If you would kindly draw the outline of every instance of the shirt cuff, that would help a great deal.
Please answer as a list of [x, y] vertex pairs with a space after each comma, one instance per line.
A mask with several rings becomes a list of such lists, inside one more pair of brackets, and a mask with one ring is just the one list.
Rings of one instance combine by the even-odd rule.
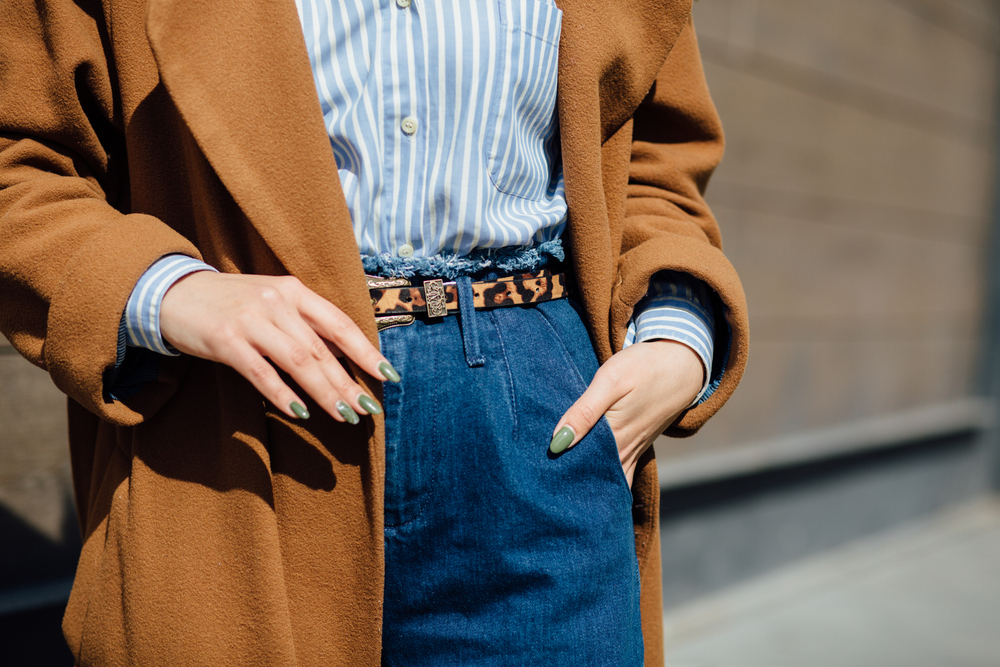
[[703, 388], [688, 407], [696, 405], [704, 398], [711, 383], [715, 337], [711, 290], [702, 282], [686, 274], [673, 271], [661, 271], [654, 276], [646, 296], [637, 304], [625, 338], [623, 349], [635, 343], [656, 340], [671, 340], [685, 344], [697, 354], [705, 370]]
[[144, 348], [162, 355], [179, 356], [179, 352], [163, 340], [160, 331], [159, 315], [163, 297], [167, 290], [182, 277], [198, 271], [218, 271], [206, 263], [185, 255], [167, 255], [150, 266], [138, 280], [128, 300], [123, 319], [125, 339], [128, 346]]

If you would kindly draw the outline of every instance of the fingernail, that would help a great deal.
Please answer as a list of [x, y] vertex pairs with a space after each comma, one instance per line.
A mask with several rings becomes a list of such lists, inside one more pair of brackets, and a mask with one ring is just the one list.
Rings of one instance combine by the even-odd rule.
[[307, 409], [297, 401], [291, 402], [289, 407], [296, 417], [300, 419], [309, 419], [310, 415]]
[[379, 370], [386, 379], [391, 382], [396, 383], [400, 382], [401, 378], [398, 372], [387, 361], [383, 361], [379, 366]]
[[550, 443], [550, 451], [554, 454], [559, 454], [566, 450], [567, 448], [572, 442], [574, 438], [574, 431], [568, 426], [563, 426], [553, 437]]
[[356, 412], [344, 401], [340, 400], [336, 405], [337, 410], [346, 421], [351, 424], [358, 424], [360, 420]]
[[384, 411], [376, 400], [365, 394], [358, 395], [358, 403], [370, 414], [380, 414]]

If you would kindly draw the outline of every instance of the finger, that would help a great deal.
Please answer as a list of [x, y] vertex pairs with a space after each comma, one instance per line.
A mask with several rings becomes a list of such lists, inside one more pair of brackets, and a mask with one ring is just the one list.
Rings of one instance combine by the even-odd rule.
[[603, 368], [598, 371], [590, 385], [580, 398], [566, 411], [555, 427], [549, 450], [554, 454], [558, 454], [575, 445], [593, 428], [608, 409], [621, 398], [619, 384], [611, 374], [601, 372]]
[[[298, 363], [303, 368], [312, 363], [316, 364], [322, 374], [330, 385], [337, 389], [341, 400], [345, 400], [353, 410], [362, 414], [380, 414], [383, 410], [376, 400], [364, 392], [335, 356], [333, 344], [320, 338], [313, 329], [295, 312], [274, 321], [275, 326], [287, 333], [292, 340], [292, 345], [299, 344], [291, 353], [292, 363]], [[356, 414], [351, 414], [335, 403], [335, 408], [348, 422], [356, 423]], [[302, 353], [303, 349], [308, 350], [308, 357]]]
[[270, 363], [245, 340], [233, 340], [227, 348], [226, 358], [218, 359], [229, 365], [251, 382], [264, 398], [276, 406], [291, 418], [308, 419], [310, 415], [304, 401], [293, 392], [281, 379], [279, 375]]
[[307, 288], [303, 288], [299, 293], [299, 307], [303, 318], [319, 335], [335, 344], [340, 351], [373, 377], [399, 383], [400, 377], [392, 365], [370, 341], [353, 320], [329, 302]]
[[317, 362], [307, 344], [302, 343], [277, 327], [268, 327], [261, 331], [256, 331], [250, 342], [261, 354], [271, 359], [277, 366], [285, 371], [327, 412], [336, 420], [356, 424], [360, 421], [356, 411], [349, 403], [363, 391], [337, 362], [334, 362], [339, 369], [339, 373], [331, 368], [327, 370], [333, 377], [329, 378]]

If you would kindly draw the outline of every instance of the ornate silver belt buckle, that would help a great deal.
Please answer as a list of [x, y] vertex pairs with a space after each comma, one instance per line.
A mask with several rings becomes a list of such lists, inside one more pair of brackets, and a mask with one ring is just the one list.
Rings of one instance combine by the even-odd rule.
[[[412, 324], [415, 320], [415, 316], [411, 314], [392, 314], [388, 315], [376, 315], [375, 320], [378, 333], [389, 328], [400, 326], [406, 326]], [[410, 281], [405, 278], [385, 278], [378, 276], [374, 276], [366, 275], [366, 282], [369, 290], [411, 286]], [[375, 305], [376, 299], [372, 298], [372, 305]]]
[[398, 287], [403, 287], [412, 286], [409, 280], [405, 278], [387, 278], [376, 276], [366, 275], [366, 282], [369, 289], [384, 289]]
[[444, 284], [442, 278], [423, 281], [424, 294], [428, 318], [445, 317], [448, 313], [447, 308], [446, 293], [444, 288]]
[[398, 314], [392, 315], [375, 316], [377, 331], [380, 332], [386, 329], [399, 326], [406, 326], [412, 324], [415, 320], [415, 316], [408, 314]]

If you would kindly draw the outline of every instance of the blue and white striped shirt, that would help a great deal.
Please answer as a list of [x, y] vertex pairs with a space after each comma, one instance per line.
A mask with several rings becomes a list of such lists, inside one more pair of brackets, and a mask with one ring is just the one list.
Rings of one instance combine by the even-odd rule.
[[[513, 246], [534, 246], [561, 237], [567, 216], [556, 112], [557, 60], [562, 13], [552, 0], [495, 0], [487, 3], [450, 0], [295, 0], [322, 110], [361, 255], [394, 262]], [[638, 305], [624, 345], [655, 339], [677, 340], [690, 346], [705, 364], [707, 389], [712, 362], [714, 334], [710, 291], [699, 281], [679, 272], [661, 272], [654, 280], [648, 296]], [[173, 353], [159, 335], [158, 309], [165, 291], [184, 274], [212, 267], [187, 257], [168, 256], [153, 265], [139, 281], [129, 301], [125, 316], [128, 343], [164, 354]]]
[[635, 306], [635, 314], [628, 329], [623, 347], [627, 347], [635, 342], [655, 339], [666, 338], [684, 343], [695, 351], [709, 370], [714, 351], [714, 319], [711, 292], [704, 283], [685, 274], [673, 271], [662, 271], [654, 276], [648, 294]]
[[561, 235], [567, 211], [560, 160], [555, 105], [561, 12], [551, 0], [514, 0], [502, 2], [470, 2], [463, 0], [296, 0], [320, 101], [361, 254], [424, 258], [446, 252], [464, 255], [474, 249], [534, 245]]

